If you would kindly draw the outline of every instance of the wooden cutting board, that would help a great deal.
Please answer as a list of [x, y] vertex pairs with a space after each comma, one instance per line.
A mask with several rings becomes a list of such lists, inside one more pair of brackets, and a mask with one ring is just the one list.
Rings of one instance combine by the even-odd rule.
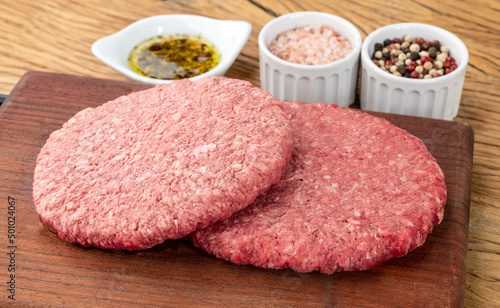
[[302, 274], [289, 270], [270, 270], [232, 264], [204, 253], [185, 240], [168, 241], [151, 249], [135, 252], [86, 248], [60, 240], [57, 236], [41, 225], [36, 214], [32, 199], [32, 178], [37, 154], [50, 134], [81, 109], [98, 105], [124, 94], [149, 87], [143, 84], [37, 72], [29, 72], [23, 77], [0, 109], [0, 206], [2, 215], [0, 226], [1, 279], [3, 286], [0, 290], [0, 303], [13, 303], [31, 306], [78, 307], [143, 307], [147, 306], [196, 307], [202, 306], [225, 307], [249, 306], [274, 307], [461, 307], [464, 300], [473, 143], [473, 130], [467, 125], [462, 123], [386, 114], [377, 114], [422, 139], [445, 172], [448, 196], [444, 219], [429, 236], [425, 244], [404, 257], [391, 260], [371, 270], [328, 275], [317, 273]]

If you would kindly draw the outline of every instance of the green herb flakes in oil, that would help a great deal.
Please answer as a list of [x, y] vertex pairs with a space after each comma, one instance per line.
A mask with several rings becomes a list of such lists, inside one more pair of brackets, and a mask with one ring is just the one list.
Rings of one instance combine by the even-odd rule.
[[157, 79], [173, 80], [193, 77], [204, 73], [212, 69], [219, 63], [220, 57], [215, 48], [206, 40], [198, 36], [190, 35], [165, 35], [161, 36], [156, 36], [146, 40], [134, 47], [129, 56], [128, 61], [130, 66], [133, 71], [144, 76]]

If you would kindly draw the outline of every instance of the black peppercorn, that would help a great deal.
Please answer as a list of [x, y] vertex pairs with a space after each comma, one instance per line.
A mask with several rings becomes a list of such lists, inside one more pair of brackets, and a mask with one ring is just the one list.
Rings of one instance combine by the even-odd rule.
[[422, 51], [423, 50], [427, 51], [429, 49], [430, 45], [426, 42], [422, 43], [420, 47]]
[[435, 47], [430, 47], [428, 51], [429, 55], [429, 56], [431, 59], [435, 59], [437, 55], [437, 51]]
[[390, 60], [391, 58], [391, 56], [389, 52], [385, 52], [382, 54], [382, 58], [386, 60]]
[[410, 53], [410, 51], [409, 47], [405, 47], [407, 48], [403, 48], [402, 50], [404, 54], [407, 54], [409, 51]]
[[432, 47], [436, 48], [436, 50], [440, 50], [440, 44], [437, 42], [433, 42], [432, 45]]
[[380, 43], [376, 43], [374, 47], [375, 51], [380, 51], [382, 50], [384, 46]]
[[402, 75], [406, 74], [407, 70], [405, 66], [406, 65], [400, 65], [397, 67], [397, 71]]
[[388, 46], [394, 42], [390, 39], [385, 39], [383, 43], [384, 43], [384, 46]]
[[417, 52], [411, 52], [410, 57], [413, 61], [419, 60], [420, 58], [420, 54]]

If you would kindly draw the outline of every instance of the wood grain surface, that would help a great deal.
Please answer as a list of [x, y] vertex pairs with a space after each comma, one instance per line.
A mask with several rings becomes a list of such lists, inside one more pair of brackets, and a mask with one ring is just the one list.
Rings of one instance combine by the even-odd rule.
[[[500, 59], [500, 2], [496, 0], [465, 0], [455, 1], [409, 0], [384, 2], [372, 0], [300, 1], [288, 0], [265, 1], [261, 0], [210, 1], [192, 0], [159, 1], [149, 0], [69, 1], [63, 0], [0, 0], [0, 94], [9, 94], [25, 72], [34, 70], [122, 80], [126, 80], [121, 75], [107, 67], [91, 54], [90, 47], [94, 41], [119, 30], [138, 19], [159, 14], [181, 13], [196, 14], [223, 19], [235, 19], [249, 21], [253, 27], [249, 40], [234, 64], [227, 73], [228, 77], [246, 79], [259, 86], [257, 37], [261, 28], [274, 17], [295, 11], [313, 10], [331, 13], [351, 21], [358, 29], [364, 38], [375, 29], [391, 23], [412, 21], [431, 24], [447, 29], [461, 38], [469, 49], [470, 57], [459, 113], [454, 121], [468, 123], [473, 129], [475, 134], [468, 245], [466, 286], [464, 305], [468, 307], [491, 307], [500, 306]], [[33, 140], [13, 130], [10, 134], [18, 139], [17, 147], [1, 150], [14, 152]], [[30, 172], [25, 165], [10, 165], [0, 161], [1, 168], [10, 172]], [[51, 123], [49, 119], [37, 119], [40, 128]], [[12, 185], [1, 187], [2, 199]], [[68, 101], [67, 117], [74, 111]], [[7, 272], [0, 270], [0, 277], [6, 277]], [[56, 129], [54, 125], [44, 129]]]
[[[4, 244], [6, 264], [13, 258], [7, 255], [14, 248], [16, 303], [25, 305], [82, 306], [103, 306], [108, 302], [121, 306], [175, 306], [180, 307], [203, 306], [223, 307], [246, 306], [323, 307], [332, 305], [354, 307], [426, 307], [461, 307], [464, 301], [467, 243], [472, 165], [473, 132], [469, 125], [463, 123], [416, 118], [377, 113], [400, 127], [409, 131], [423, 140], [445, 173], [448, 196], [444, 219], [428, 237], [425, 244], [403, 258], [394, 259], [368, 271], [327, 275], [316, 273], [301, 274], [290, 270], [266, 270], [231, 264], [204, 253], [185, 240], [167, 241], [150, 249], [134, 252], [88, 248], [62, 241], [39, 222], [31, 199], [33, 171], [37, 154], [51, 132], [58, 128], [77, 112], [87, 107], [94, 107], [121, 95], [147, 87], [142, 84], [50, 73], [29, 72], [20, 81], [4, 104], [0, 108], [0, 159], [10, 168], [0, 167], [0, 191], [3, 204], [15, 207], [15, 228], [16, 237], [13, 242]], [[0, 224], [2, 230], [8, 230], [9, 223], [3, 220]], [[2, 301], [11, 293], [5, 292]]]

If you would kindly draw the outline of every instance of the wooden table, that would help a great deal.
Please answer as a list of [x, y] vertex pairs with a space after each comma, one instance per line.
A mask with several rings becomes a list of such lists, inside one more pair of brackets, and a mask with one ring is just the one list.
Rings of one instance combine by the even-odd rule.
[[[100, 1], [96, 0], [80, 1], [46, 0], [35, 1], [21, 0], [14, 1], [0, 0], [0, 94], [9, 94], [24, 73], [34, 70], [112, 79], [125, 80], [122, 76], [103, 64], [90, 53], [90, 46], [95, 40], [115, 32], [141, 18], [161, 14], [180, 13], [197, 14], [222, 19], [235, 19], [249, 21], [253, 27], [250, 38], [239, 57], [226, 75], [235, 78], [246, 79], [259, 87], [257, 36], [263, 25], [275, 17], [289, 12], [309, 10], [328, 12], [342, 17], [352, 22], [364, 37], [378, 27], [392, 23], [413, 21], [431, 24], [447, 29], [459, 36], [468, 47], [470, 56], [460, 109], [455, 121], [469, 123], [475, 132], [474, 161], [472, 179], [465, 301], [465, 307], [487, 307], [500, 306], [500, 56], [500, 3], [494, 0], [460, 1], [445, 0], [436, 2], [431, 0], [390, 2], [351, 0], [325, 1], [263, 1], [160, 1], [118, 0]], [[6, 278], [5, 273], [1, 271], [2, 283]], [[64, 305], [66, 299], [62, 298], [60, 304]]]

